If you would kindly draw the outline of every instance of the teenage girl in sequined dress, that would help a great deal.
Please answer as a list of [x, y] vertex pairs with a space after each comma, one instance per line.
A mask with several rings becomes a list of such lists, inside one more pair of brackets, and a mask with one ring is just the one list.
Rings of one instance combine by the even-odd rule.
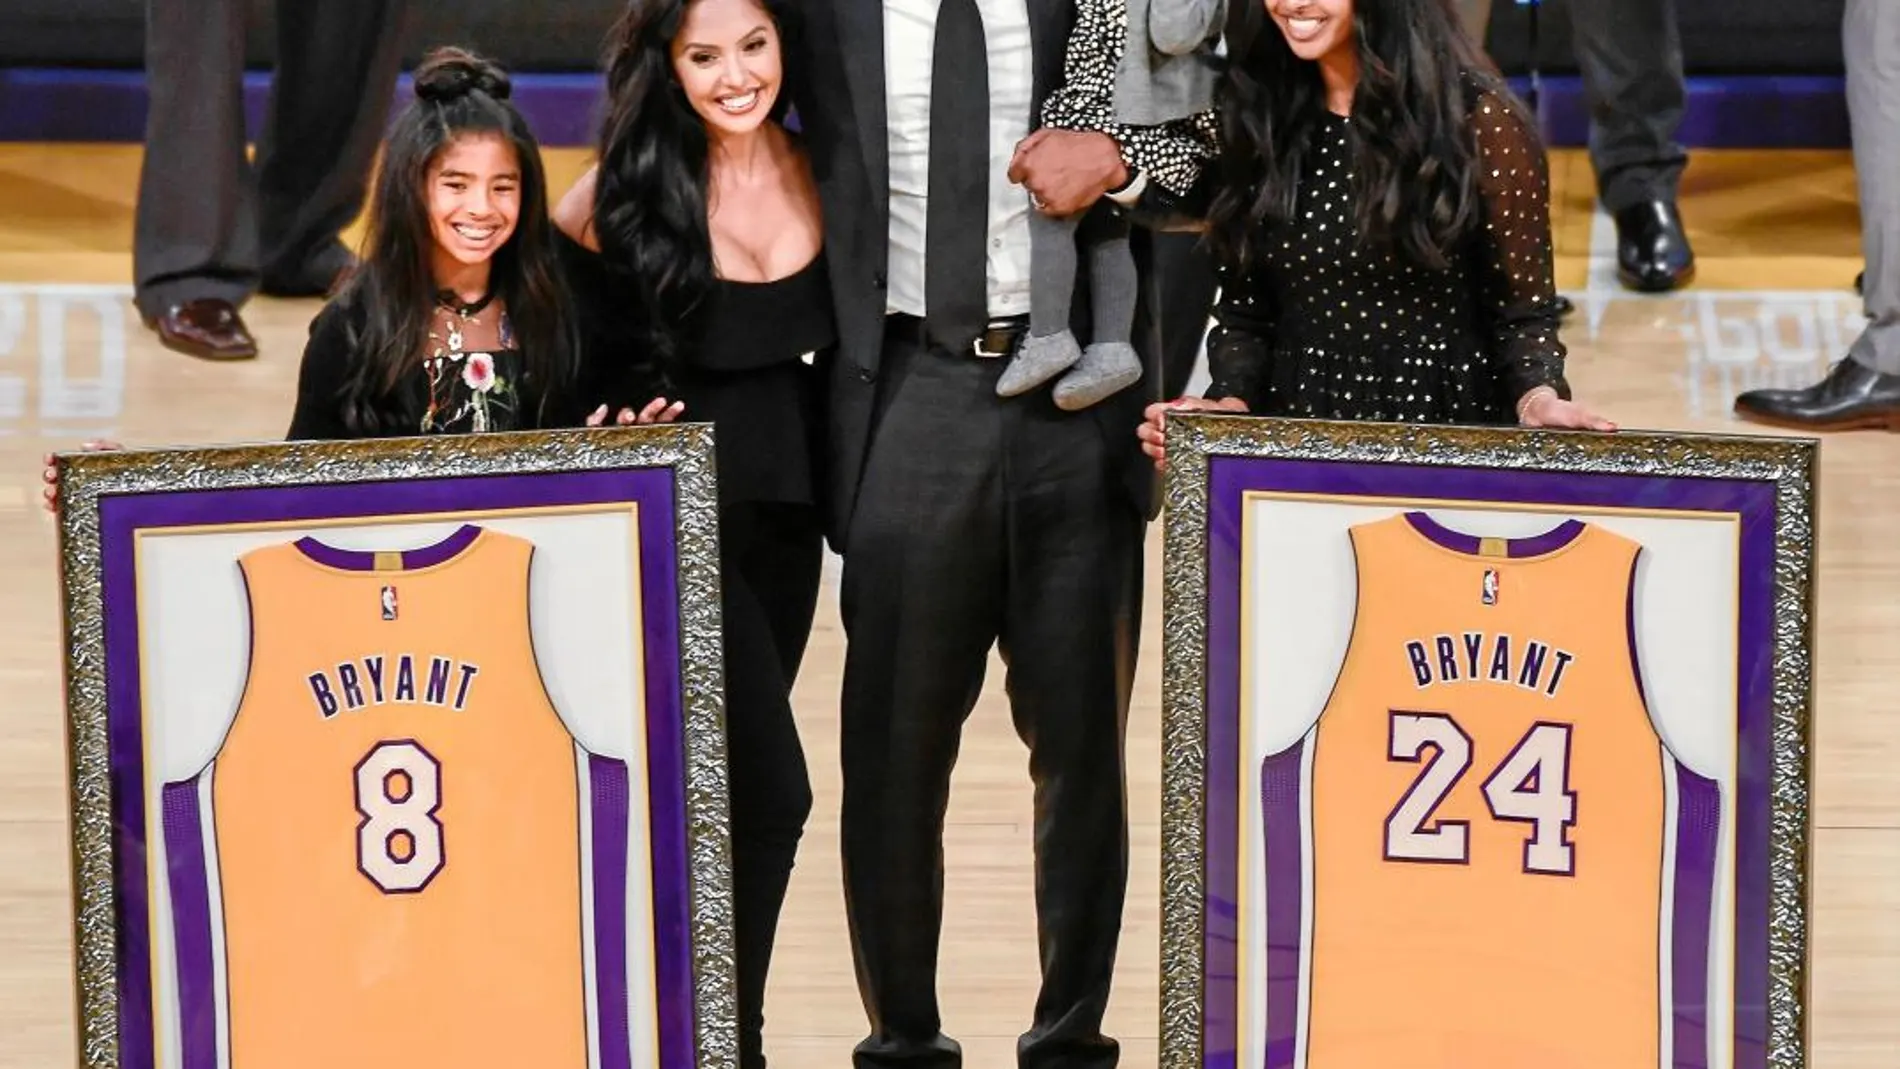
[[1217, 99], [1223, 152], [1214, 174], [1207, 235], [1222, 267], [1222, 295], [1207, 346], [1212, 383], [1204, 396], [1151, 405], [1137, 434], [1159, 465], [1164, 455], [1166, 412], [1195, 409], [1296, 417], [1418, 423], [1507, 424], [1609, 431], [1615, 426], [1570, 398], [1553, 277], [1546, 158], [1530, 117], [1462, 34], [1443, 0], [1250, 0], [1235, 8], [1228, 32], [1229, 64]]

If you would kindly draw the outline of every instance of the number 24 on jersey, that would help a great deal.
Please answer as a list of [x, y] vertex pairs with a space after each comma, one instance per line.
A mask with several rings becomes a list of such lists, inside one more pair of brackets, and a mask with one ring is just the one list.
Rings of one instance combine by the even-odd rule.
[[[1472, 738], [1451, 715], [1394, 710], [1390, 715], [1388, 759], [1423, 765], [1385, 822], [1384, 847], [1388, 861], [1462, 864], [1470, 862], [1470, 821], [1434, 819], [1433, 815], [1471, 769], [1475, 757]], [[1528, 873], [1575, 876], [1575, 854], [1568, 835], [1576, 819], [1577, 799], [1568, 782], [1573, 729], [1569, 724], [1541, 721], [1531, 725], [1505, 757], [1489, 770], [1481, 789], [1493, 819], [1527, 824], [1531, 830], [1523, 852], [1523, 870]]]

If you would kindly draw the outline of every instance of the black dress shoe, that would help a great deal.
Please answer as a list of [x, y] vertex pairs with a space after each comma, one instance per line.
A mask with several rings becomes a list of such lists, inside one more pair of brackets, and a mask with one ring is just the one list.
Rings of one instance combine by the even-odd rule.
[[1694, 255], [1682, 226], [1681, 218], [1674, 201], [1652, 200], [1626, 208], [1614, 215], [1614, 222], [1618, 237], [1618, 277], [1626, 287], [1643, 292], [1665, 292], [1687, 284], [1694, 276]]
[[1900, 376], [1880, 373], [1850, 358], [1838, 361], [1821, 383], [1801, 389], [1763, 389], [1744, 392], [1734, 401], [1737, 415], [1767, 424], [1800, 429], [1826, 431], [1877, 428], [1900, 431]]

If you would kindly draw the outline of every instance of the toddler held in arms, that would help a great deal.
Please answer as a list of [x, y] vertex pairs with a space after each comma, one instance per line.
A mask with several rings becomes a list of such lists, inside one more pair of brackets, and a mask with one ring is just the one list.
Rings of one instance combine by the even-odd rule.
[[[997, 383], [997, 392], [1005, 397], [1023, 394], [1061, 374], [1053, 391], [1056, 405], [1070, 411], [1086, 408], [1139, 381], [1143, 368], [1131, 341], [1138, 281], [1125, 220], [1088, 212], [1058, 219], [1036, 210], [1030, 217], [1032, 272], [1029, 333]], [[1045, 102], [1041, 117], [1044, 127], [1115, 134], [1126, 127], [1185, 124], [1211, 108], [1217, 66], [1213, 48], [1226, 8], [1219, 0], [1079, 0], [1065, 58], [1064, 82]], [[1087, 349], [1080, 347], [1069, 326], [1079, 252], [1085, 250], [1093, 329]]]

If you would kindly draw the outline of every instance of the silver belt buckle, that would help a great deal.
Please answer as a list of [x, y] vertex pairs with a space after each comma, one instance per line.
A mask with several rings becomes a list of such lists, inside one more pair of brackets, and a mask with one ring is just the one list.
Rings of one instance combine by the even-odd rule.
[[990, 351], [983, 348], [984, 337], [993, 331], [1006, 328], [1013, 325], [1007, 320], [1000, 322], [993, 320], [986, 324], [983, 330], [971, 343], [972, 352], [978, 359], [994, 359], [1003, 358], [1009, 355], [1007, 351]]

